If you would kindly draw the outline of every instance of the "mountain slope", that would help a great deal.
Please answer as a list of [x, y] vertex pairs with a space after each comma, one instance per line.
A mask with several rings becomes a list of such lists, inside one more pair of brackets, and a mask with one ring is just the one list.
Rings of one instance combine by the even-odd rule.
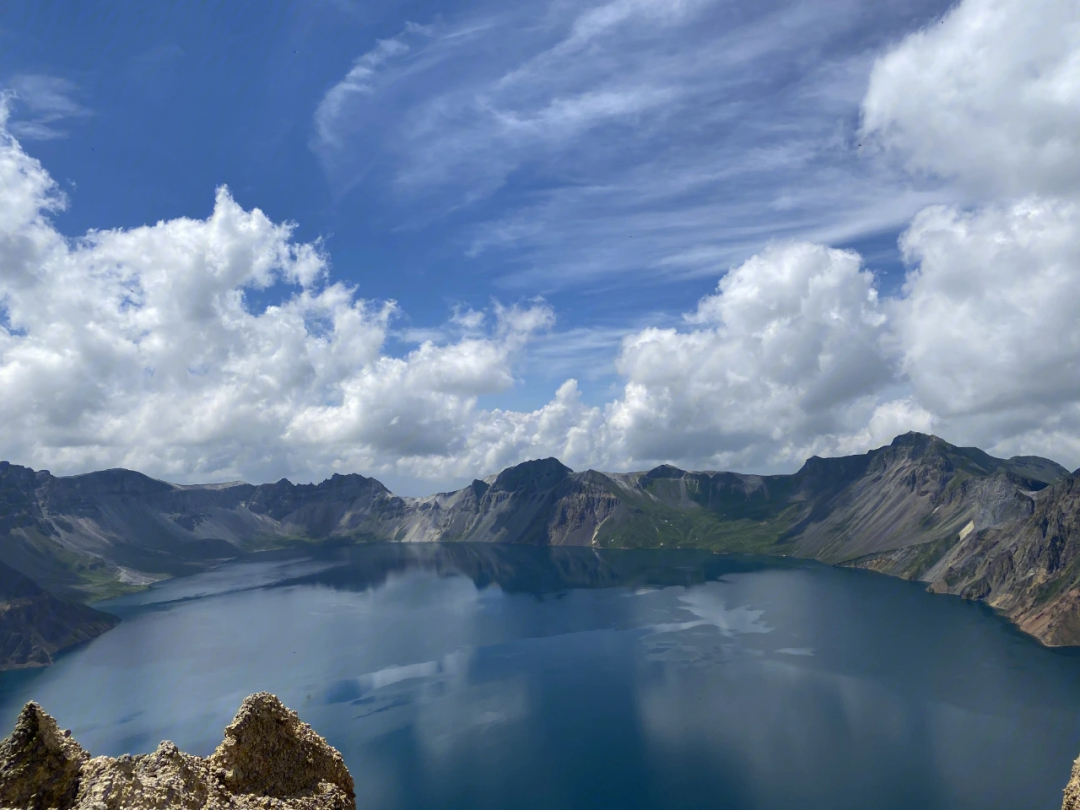
[[971, 533], [944, 556], [931, 573], [932, 588], [974, 599], [984, 600], [1010, 617], [1023, 629], [1050, 644], [1080, 644], [1080, 475], [1073, 474], [1049, 490], [1036, 504], [1031, 515]]
[[27, 578], [10, 567], [0, 563], [0, 670], [48, 665], [52, 660], [52, 654], [74, 644], [91, 639], [114, 626], [119, 621], [115, 617], [86, 606], [66, 603], [49, 594]]
[[279, 546], [296, 539], [324, 539], [335, 534], [384, 536], [381, 524], [391, 519], [403, 503], [375, 480], [357, 475], [337, 475], [317, 485], [294, 485], [286, 481], [258, 486], [242, 483], [184, 486], [167, 483], [128, 470], [110, 470], [63, 478], [0, 461], [0, 561], [23, 572], [55, 594], [74, 599], [102, 598], [142, 587], [156, 580], [193, 573], [249, 550]]

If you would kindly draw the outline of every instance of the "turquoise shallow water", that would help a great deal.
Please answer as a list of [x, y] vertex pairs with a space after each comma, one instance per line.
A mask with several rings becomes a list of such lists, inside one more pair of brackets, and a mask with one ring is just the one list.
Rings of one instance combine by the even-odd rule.
[[1080, 657], [1075, 650], [1049, 650], [1017, 632], [983, 606], [927, 594], [917, 585], [867, 573], [795, 561], [674, 551], [611, 551], [485, 546], [371, 546], [261, 554], [102, 605], [125, 620], [114, 630], [64, 656], [50, 669], [0, 674], [0, 718], [9, 730], [23, 701], [35, 699], [95, 755], [148, 751], [166, 737], [192, 753], [209, 754], [245, 694], [272, 690], [343, 753], [356, 781], [359, 807], [383, 810], [455, 808], [685, 808], [849, 810], [1055, 810], [1080, 742]]

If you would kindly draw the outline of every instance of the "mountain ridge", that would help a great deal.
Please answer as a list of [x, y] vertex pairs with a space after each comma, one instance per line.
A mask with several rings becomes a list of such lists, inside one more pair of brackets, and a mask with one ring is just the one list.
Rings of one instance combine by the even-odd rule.
[[721, 471], [685, 471], [668, 464], [633, 473], [575, 472], [555, 458], [526, 461], [454, 491], [421, 497], [398, 497], [373, 477], [336, 474], [319, 483], [175, 485], [121, 468], [63, 478], [0, 461], [0, 560], [65, 600], [86, 601], [136, 589], [158, 579], [193, 573], [249, 551], [313, 542], [483, 542], [612, 547], [686, 547], [809, 558], [924, 581], [931, 590], [986, 600], [1047, 644], [1080, 644], [1080, 486], [1066, 468], [1040, 456], [996, 458], [975, 447], [956, 447], [935, 436], [907, 432], [889, 444], [855, 456], [809, 458], [795, 474], [763, 475]]

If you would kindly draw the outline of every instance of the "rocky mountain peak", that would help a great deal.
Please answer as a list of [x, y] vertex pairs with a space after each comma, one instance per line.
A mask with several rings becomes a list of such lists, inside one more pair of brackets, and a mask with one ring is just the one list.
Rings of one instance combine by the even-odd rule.
[[549, 489], [569, 476], [574, 471], [553, 457], [543, 459], [531, 460], [506, 469], [499, 473], [492, 486], [494, 490], [511, 492], [531, 489], [544, 490]]
[[650, 470], [642, 476], [642, 480], [654, 480], [674, 478], [679, 478], [685, 476], [686, 472], [670, 464], [662, 464]]
[[172, 484], [151, 477], [140, 472], [119, 468], [110, 469], [62, 478], [53, 478], [53, 486], [59, 490], [79, 492], [83, 496], [91, 495], [100, 496], [142, 496], [170, 492], [173, 488]]
[[0, 479], [6, 486], [33, 486], [42, 474], [48, 475], [47, 471], [35, 472], [33, 469], [11, 463], [5, 460], [0, 461]]
[[953, 447], [949, 443], [937, 436], [932, 434], [927, 434], [915, 431], [909, 431], [895, 437], [889, 446], [897, 448], [902, 447], [907, 447], [922, 451], [930, 449], [942, 449], [948, 447]]

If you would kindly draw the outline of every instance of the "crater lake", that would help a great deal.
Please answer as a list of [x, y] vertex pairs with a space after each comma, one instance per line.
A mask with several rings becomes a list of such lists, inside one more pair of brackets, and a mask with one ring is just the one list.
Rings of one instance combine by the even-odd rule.
[[21, 705], [35, 699], [93, 755], [150, 752], [165, 738], [194, 754], [210, 754], [245, 695], [262, 690], [275, 693], [342, 753], [356, 783], [357, 807], [369, 810], [722, 808], [726, 810], [1056, 810], [1080, 743], [1080, 650], [1043, 648], [982, 605], [926, 593], [919, 584], [804, 561], [675, 550], [629, 551], [485, 545], [376, 545], [274, 551], [244, 557], [197, 576], [166, 581], [142, 592], [95, 605], [123, 618], [115, 629], [60, 656], [51, 668], [0, 673], [0, 715], [9, 734]]

